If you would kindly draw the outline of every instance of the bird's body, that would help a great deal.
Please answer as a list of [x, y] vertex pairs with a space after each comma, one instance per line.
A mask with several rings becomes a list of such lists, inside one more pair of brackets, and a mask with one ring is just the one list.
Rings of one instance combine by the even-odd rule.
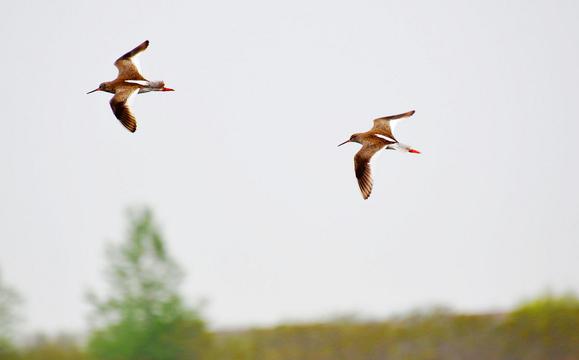
[[116, 79], [110, 82], [105, 82], [105, 88], [100, 90], [114, 94], [115, 94], [117, 89], [122, 88], [139, 89], [138, 93], [144, 93], [152, 91], [163, 91], [164, 86], [164, 82], [160, 81], [136, 80], [118, 80]]
[[117, 118], [129, 131], [136, 132], [136, 120], [129, 107], [128, 104], [133, 95], [154, 91], [173, 91], [173, 89], [166, 88], [163, 81], [150, 81], [144, 78], [140, 71], [137, 56], [148, 47], [149, 41], [147, 40], [115, 61], [114, 65], [118, 68], [118, 75], [116, 79], [108, 82], [101, 83], [98, 88], [90, 92], [101, 91], [107, 92], [115, 94], [109, 102], [114, 114]]
[[414, 153], [421, 153], [407, 145], [399, 143], [392, 134], [393, 121], [405, 118], [414, 115], [414, 110], [406, 113], [375, 119], [373, 128], [366, 132], [353, 134], [350, 139], [337, 146], [350, 142], [355, 142], [361, 144], [362, 148], [355, 154], [354, 161], [355, 173], [363, 198], [366, 199], [370, 196], [372, 190], [373, 184], [371, 173], [370, 161], [373, 155], [384, 148], [386, 149]]

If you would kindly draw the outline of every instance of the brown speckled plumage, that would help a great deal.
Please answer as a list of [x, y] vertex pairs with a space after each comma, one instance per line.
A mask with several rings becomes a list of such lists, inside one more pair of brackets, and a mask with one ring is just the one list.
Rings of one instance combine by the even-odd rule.
[[127, 102], [134, 94], [152, 91], [172, 91], [172, 89], [165, 88], [164, 82], [160, 81], [153, 82], [146, 79], [141, 73], [135, 57], [145, 50], [149, 45], [149, 41], [147, 40], [118, 58], [114, 64], [118, 70], [117, 78], [109, 82], [104, 82], [96, 89], [90, 92], [99, 91], [103, 91], [115, 94], [110, 101], [110, 105], [115, 116], [129, 131], [135, 132], [137, 127], [136, 120], [129, 107]]
[[354, 158], [354, 163], [355, 173], [361, 193], [364, 199], [368, 199], [372, 191], [373, 185], [370, 163], [372, 156], [380, 150], [392, 144], [397, 144], [398, 142], [393, 135], [390, 121], [405, 118], [413, 115], [415, 111], [410, 111], [405, 113], [396, 115], [378, 118], [374, 120], [374, 125], [371, 130], [366, 132], [353, 134], [349, 139], [338, 146], [351, 142], [355, 142], [361, 144], [362, 148], [357, 152]]

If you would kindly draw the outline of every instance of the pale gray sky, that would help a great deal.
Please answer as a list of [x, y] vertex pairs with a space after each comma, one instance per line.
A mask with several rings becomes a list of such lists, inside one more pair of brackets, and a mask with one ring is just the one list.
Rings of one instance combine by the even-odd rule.
[[[125, 235], [125, 208], [145, 203], [154, 207], [171, 249], [188, 274], [183, 290], [190, 300], [208, 299], [206, 314], [215, 327], [271, 323], [285, 319], [304, 319], [347, 311], [383, 316], [426, 304], [443, 303], [468, 312], [505, 308], [547, 289], [579, 291], [579, 176], [578, 165], [579, 3], [575, 1], [304, 1], [136, 1], [11, 1], [0, 4], [0, 38], [2, 46], [0, 161], [0, 266], [4, 280], [17, 288], [25, 298], [26, 330], [85, 330], [88, 307], [83, 297], [88, 288], [103, 288], [104, 245]], [[152, 44], [140, 58], [145, 76], [163, 80], [177, 92], [140, 95], [133, 102], [140, 129], [132, 135], [111, 114], [108, 94], [84, 94], [117, 75], [112, 61], [147, 38]], [[335, 146], [353, 133], [369, 129], [373, 117], [416, 110], [414, 117], [397, 128], [398, 138], [424, 152], [419, 156], [388, 152], [373, 160], [374, 191], [369, 201], [362, 201], [353, 172], [353, 157], [359, 145]]]

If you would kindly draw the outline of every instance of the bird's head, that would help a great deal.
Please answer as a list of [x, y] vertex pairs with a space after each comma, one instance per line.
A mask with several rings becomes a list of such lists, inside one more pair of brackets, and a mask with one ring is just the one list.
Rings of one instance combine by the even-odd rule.
[[114, 94], [114, 90], [109, 86], [109, 83], [101, 83], [98, 88], [97, 88], [92, 91], [87, 92], [87, 94], [91, 94], [96, 91], [103, 91], [110, 92]]
[[95, 89], [91, 91], [87, 92], [87, 94], [88, 94], [98, 91], [107, 91], [107, 83], [101, 83], [98, 88]]
[[344, 142], [338, 145], [339, 146], [343, 145], [350, 142], [354, 142], [361, 143], [359, 136], [362, 134], [356, 133], [354, 134], [352, 134], [350, 138]]

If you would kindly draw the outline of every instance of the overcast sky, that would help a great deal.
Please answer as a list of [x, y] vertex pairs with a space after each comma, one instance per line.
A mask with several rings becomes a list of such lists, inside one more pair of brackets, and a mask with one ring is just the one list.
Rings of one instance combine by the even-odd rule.
[[[137, 1], [7, 1], [0, 5], [1, 74], [0, 99], [0, 268], [4, 281], [18, 289], [24, 298], [25, 330], [85, 330], [89, 308], [83, 296], [88, 289], [104, 289], [105, 244], [122, 240], [126, 232], [125, 208], [146, 203], [154, 209], [171, 250], [188, 275], [182, 289], [189, 300], [207, 299], [206, 315], [214, 328], [269, 324], [288, 319], [310, 319], [346, 311], [382, 317], [428, 304], [445, 304], [466, 312], [505, 309], [544, 291], [579, 291], [579, 106], [579, 1], [308, 1]], [[152, 43], [140, 59], [145, 77], [164, 80], [176, 92], [139, 95], [132, 106], [140, 128], [132, 135], [112, 116], [108, 93], [84, 93], [115, 77], [114, 59], [148, 38]], [[422, 155], [387, 152], [373, 159], [374, 190], [369, 200], [363, 201], [354, 177], [353, 158], [360, 145], [335, 146], [354, 133], [370, 129], [373, 118], [413, 110], [417, 113], [397, 128], [397, 139], [422, 151]]]

